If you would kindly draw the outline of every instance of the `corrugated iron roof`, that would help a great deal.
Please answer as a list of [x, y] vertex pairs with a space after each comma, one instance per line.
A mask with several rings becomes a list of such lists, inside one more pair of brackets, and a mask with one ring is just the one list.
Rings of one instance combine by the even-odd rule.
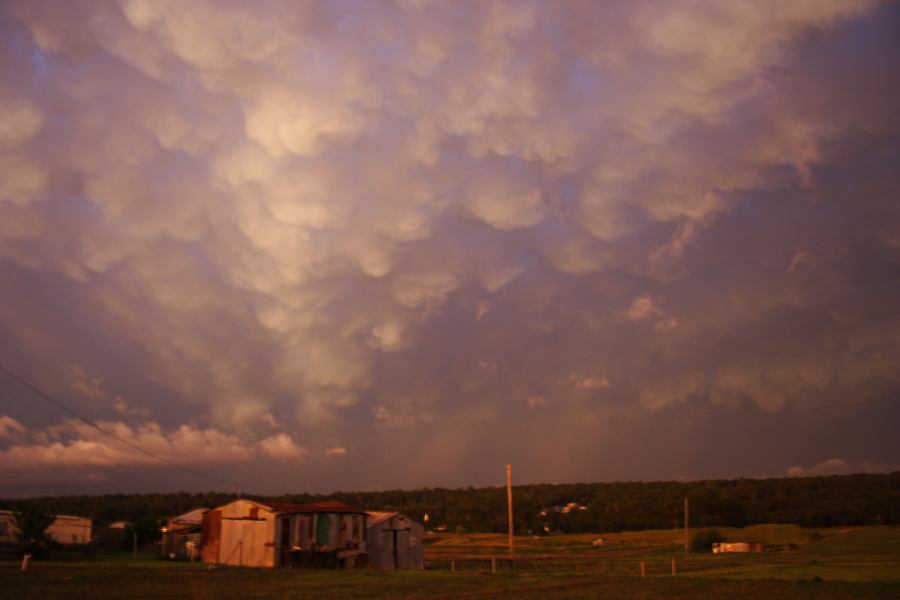
[[289, 514], [304, 513], [344, 513], [365, 514], [364, 510], [352, 507], [337, 501], [326, 501], [315, 503], [302, 504], [276, 501], [259, 502], [264, 506], [271, 508], [278, 512]]
[[198, 523], [182, 527], [170, 529], [170, 533], [174, 535], [183, 535], [188, 534], [197, 533], [202, 531], [202, 524]]
[[201, 508], [197, 508], [169, 519], [169, 523], [200, 523], [204, 514], [210, 509], [203, 507]]

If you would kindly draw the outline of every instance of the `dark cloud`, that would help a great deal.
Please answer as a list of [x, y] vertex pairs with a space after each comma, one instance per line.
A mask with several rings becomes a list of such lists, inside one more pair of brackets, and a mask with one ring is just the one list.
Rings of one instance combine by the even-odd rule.
[[[267, 491], [495, 483], [508, 460], [525, 481], [761, 475], [874, 469], [896, 464], [900, 446], [884, 428], [900, 386], [898, 135], [900, 11], [872, 2], [637, 4], [406, 1], [346, 4], [128, 1], [63, 5], [33, 1], [6, 3], [0, 18], [0, 287], [0, 360], [117, 434], [167, 457]], [[16, 492], [160, 487], [201, 488], [211, 485], [151, 464], [2, 381], [0, 480]]]

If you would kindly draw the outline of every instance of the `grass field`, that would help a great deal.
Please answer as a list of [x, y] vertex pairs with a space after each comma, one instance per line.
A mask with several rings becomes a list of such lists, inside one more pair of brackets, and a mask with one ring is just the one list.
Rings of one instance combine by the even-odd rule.
[[[685, 559], [678, 531], [651, 531], [603, 535], [604, 546], [591, 545], [598, 535], [564, 535], [542, 538], [518, 537], [515, 568], [500, 560], [497, 573], [492, 573], [490, 557], [505, 554], [505, 535], [442, 535], [427, 545], [426, 559], [430, 568], [423, 572], [257, 570], [233, 568], [208, 569], [206, 565], [169, 562], [151, 558], [134, 561], [127, 555], [99, 556], [87, 561], [37, 562], [24, 574], [15, 562], [0, 563], [0, 598], [42, 599], [67, 598], [261, 598], [543, 598], [554, 599], [571, 598], [706, 598], [752, 599], [809, 598], [900, 598], [900, 528], [866, 527], [808, 531], [793, 526], [776, 525], [724, 531], [730, 539], [752, 539], [794, 549], [742, 555], [691, 555]], [[671, 560], [676, 559], [677, 574], [671, 575]], [[640, 574], [642, 560], [646, 576]]]

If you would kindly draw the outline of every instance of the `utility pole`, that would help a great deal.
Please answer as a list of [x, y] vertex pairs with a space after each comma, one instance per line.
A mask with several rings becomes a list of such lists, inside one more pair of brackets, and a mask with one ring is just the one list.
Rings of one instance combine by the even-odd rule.
[[514, 536], [513, 513], [513, 501], [511, 481], [511, 465], [507, 463], [506, 467], [507, 489], [508, 511], [508, 548], [510, 557], [512, 557], [514, 553], [514, 541], [513, 534]]
[[686, 555], [689, 553], [689, 501], [688, 497], [684, 497], [684, 551]]

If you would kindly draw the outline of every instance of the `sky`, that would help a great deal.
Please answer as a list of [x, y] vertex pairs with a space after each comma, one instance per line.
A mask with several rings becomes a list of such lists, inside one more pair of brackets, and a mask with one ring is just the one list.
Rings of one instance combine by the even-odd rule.
[[[234, 489], [263, 494], [501, 484], [510, 462], [515, 483], [798, 476], [900, 470], [900, 27], [900, 5], [866, 0], [655, 1], [332, 1], [140, 0], [67, 2], [9, 0], [0, 14], [0, 364], [99, 427], [94, 429], [0, 372], [0, 495]], [[195, 471], [175, 468], [118, 440]]]

